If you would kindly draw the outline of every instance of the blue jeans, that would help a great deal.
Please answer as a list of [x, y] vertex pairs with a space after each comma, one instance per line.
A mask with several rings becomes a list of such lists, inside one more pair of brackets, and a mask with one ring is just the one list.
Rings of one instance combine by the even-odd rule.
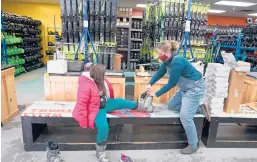
[[168, 104], [168, 108], [171, 110], [175, 110], [180, 111], [180, 119], [182, 124], [184, 128], [188, 139], [188, 143], [194, 147], [196, 147], [198, 142], [197, 133], [194, 121], [193, 120], [195, 114], [199, 112], [199, 105], [204, 93], [204, 84], [201, 84], [193, 88], [189, 89], [184, 92], [178, 90], [170, 100]]

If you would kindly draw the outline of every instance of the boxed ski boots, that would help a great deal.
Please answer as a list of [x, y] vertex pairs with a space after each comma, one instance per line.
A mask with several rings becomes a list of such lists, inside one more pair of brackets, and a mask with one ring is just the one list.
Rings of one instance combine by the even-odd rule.
[[76, 61], [78, 60], [73, 61], [69, 60], [67, 63], [68, 68], [68, 72], [82, 72], [84, 68], [84, 62], [82, 61]]

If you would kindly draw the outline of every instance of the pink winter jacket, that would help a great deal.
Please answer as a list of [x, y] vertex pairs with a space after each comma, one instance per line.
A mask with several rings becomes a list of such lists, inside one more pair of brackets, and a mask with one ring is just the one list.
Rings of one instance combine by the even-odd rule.
[[[88, 76], [80, 76], [78, 81], [78, 85], [77, 100], [75, 107], [72, 114], [74, 119], [79, 123], [80, 127], [94, 129], [95, 125], [94, 124], [96, 116], [100, 108], [100, 96], [98, 87], [94, 81], [93, 80], [93, 79]], [[108, 92], [107, 93], [109, 94], [109, 98], [113, 98], [114, 97], [113, 93], [113, 89], [110, 83], [106, 80], [105, 81], [107, 86], [106, 88]]]

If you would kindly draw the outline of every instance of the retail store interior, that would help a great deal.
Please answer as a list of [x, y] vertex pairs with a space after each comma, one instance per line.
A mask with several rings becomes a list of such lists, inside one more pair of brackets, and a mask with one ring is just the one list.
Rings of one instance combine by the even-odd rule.
[[[6, 162], [59, 162], [63, 161], [90, 162], [105, 162], [103, 156], [108, 156], [110, 162], [170, 162], [174, 161], [189, 162], [253, 162], [257, 161], [257, 0], [92, 0], [1, 0], [1, 95], [1, 161]], [[98, 127], [93, 130], [88, 125], [86, 129], [81, 128], [81, 123], [75, 117], [73, 112], [81, 101], [80, 94], [84, 90], [79, 82], [83, 78], [88, 77], [101, 89], [88, 67], [92, 69], [99, 64], [103, 65], [105, 72], [104, 86], [111, 84], [113, 93], [109, 88], [106, 102], [111, 98], [121, 98], [135, 102], [139, 106], [141, 102], [145, 106], [143, 111], [135, 109], [120, 109], [105, 113], [107, 118], [109, 135], [104, 149], [99, 155], [96, 134], [99, 129], [95, 120], [92, 127]], [[200, 93], [202, 87], [202, 93], [197, 106], [204, 105], [212, 119], [210, 121], [202, 111], [193, 114], [192, 120], [198, 141], [197, 145], [198, 150], [189, 155], [183, 155], [183, 149], [191, 145], [188, 133], [183, 122], [182, 109], [189, 92], [194, 93], [192, 99]], [[183, 96], [180, 102], [180, 110], [176, 111], [170, 109], [170, 100], [179, 93]], [[49, 161], [48, 141], [54, 141], [58, 146], [59, 153]], [[160, 78], [152, 84], [154, 77], [163, 70]], [[177, 44], [167, 50], [167, 42]], [[174, 63], [178, 57], [183, 63]], [[183, 70], [173, 70], [179, 65]], [[191, 82], [183, 82], [183, 77]], [[200, 75], [200, 79], [195, 77], [196, 73]], [[102, 103], [101, 93], [98, 101]], [[86, 89], [93, 91], [87, 84]], [[99, 113], [103, 107], [98, 106]], [[183, 91], [182, 81], [186, 88]], [[166, 88], [166, 92], [159, 95]], [[86, 111], [91, 111], [88, 106]], [[169, 86], [174, 82], [174, 86]]]

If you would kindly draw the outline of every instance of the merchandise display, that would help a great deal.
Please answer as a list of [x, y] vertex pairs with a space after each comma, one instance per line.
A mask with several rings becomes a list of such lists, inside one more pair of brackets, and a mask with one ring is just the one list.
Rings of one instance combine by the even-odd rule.
[[[88, 28], [92, 42], [96, 51], [94, 51], [88, 39], [88, 52], [84, 55], [89, 54], [89, 59], [97, 60], [93, 54], [96, 52], [101, 63], [105, 65], [107, 69], [113, 69], [113, 56], [116, 51], [116, 33], [117, 1], [113, 0], [99, 1], [101, 0], [88, 0], [90, 1], [76, 0], [72, 1], [68, 0], [61, 0], [60, 3], [61, 8], [62, 26], [62, 39], [60, 44], [63, 45], [61, 52], [65, 52], [66, 59], [74, 59], [74, 54], [78, 47], [78, 43], [81, 42], [83, 34], [83, 28], [88, 26]], [[84, 2], [88, 2], [87, 3], [88, 10], [84, 12]], [[88, 21], [83, 20], [85, 12], [87, 12], [88, 17]], [[78, 55], [85, 52], [82, 49]]]
[[[187, 4], [182, 0], [178, 1], [163, 1], [154, 3], [150, 3], [146, 4], [146, 7], [144, 11], [143, 25], [143, 33], [142, 35], [143, 41], [140, 53], [143, 59], [143, 56], [149, 58], [154, 58], [154, 53], [153, 49], [161, 42], [165, 40], [175, 40], [181, 42], [184, 36], [186, 19], [186, 15], [188, 8]], [[206, 5], [198, 3], [193, 3], [191, 7], [191, 11], [190, 36], [191, 44], [199, 46], [206, 44], [205, 34], [207, 33], [206, 30], [208, 18], [207, 15], [210, 5]], [[145, 63], [149, 63], [153, 60], [149, 59], [150, 62], [142, 62]], [[200, 57], [201, 60], [205, 57]], [[199, 56], [197, 52], [198, 57]], [[145, 60], [148, 61], [148, 59]]]
[[220, 49], [224, 50], [228, 52], [232, 52], [237, 60], [246, 61], [250, 63], [251, 63], [251, 71], [256, 71], [256, 57], [254, 53], [255, 50], [257, 50], [257, 43], [256, 45], [257, 40], [257, 36], [256, 32], [257, 28], [257, 25], [254, 25], [250, 24], [249, 26], [243, 27], [234, 26], [224, 27], [221, 29], [213, 31], [211, 32], [214, 32], [213, 39], [214, 40], [213, 44], [214, 48], [213, 48], [215, 52], [214, 59], [215, 62], [223, 63], [223, 60], [221, 56], [221, 51]]
[[256, 48], [257, 50], [257, 25], [249, 25], [245, 27], [242, 29], [242, 33], [245, 35], [242, 37], [241, 38], [241, 43], [242, 41], [241, 47], [245, 47], [250, 48], [248, 47]]
[[223, 112], [224, 108], [224, 99], [228, 96], [229, 76], [231, 68], [228, 66], [217, 63], [208, 63], [208, 64], [205, 75], [205, 96], [204, 100], [208, 105], [211, 111], [211, 113], [219, 113]]
[[40, 44], [41, 40], [40, 34], [41, 30], [37, 28], [41, 25], [41, 22], [25, 16], [20, 16], [15, 14], [3, 13], [4, 25], [3, 23], [5, 30], [5, 38], [7, 46], [8, 65], [13, 65], [16, 67], [15, 70], [15, 75], [21, 74], [22, 73], [26, 71], [27, 72], [31, 71], [44, 66], [40, 59], [44, 56], [41, 53], [42, 48]]
[[231, 25], [233, 26], [228, 26], [212, 25], [208, 25], [206, 29], [206, 32], [209, 33], [215, 34], [218, 35], [218, 34], [223, 35], [229, 34], [230, 35], [236, 35], [240, 33], [242, 31], [243, 27], [241, 26]]
[[137, 69], [139, 69], [139, 65], [141, 57], [140, 56], [140, 50], [139, 50], [142, 46], [143, 36], [143, 32], [142, 25], [143, 21], [142, 17], [138, 16], [132, 16], [131, 31], [131, 44], [130, 50], [131, 48], [130, 57], [130, 70], [135, 71]]

